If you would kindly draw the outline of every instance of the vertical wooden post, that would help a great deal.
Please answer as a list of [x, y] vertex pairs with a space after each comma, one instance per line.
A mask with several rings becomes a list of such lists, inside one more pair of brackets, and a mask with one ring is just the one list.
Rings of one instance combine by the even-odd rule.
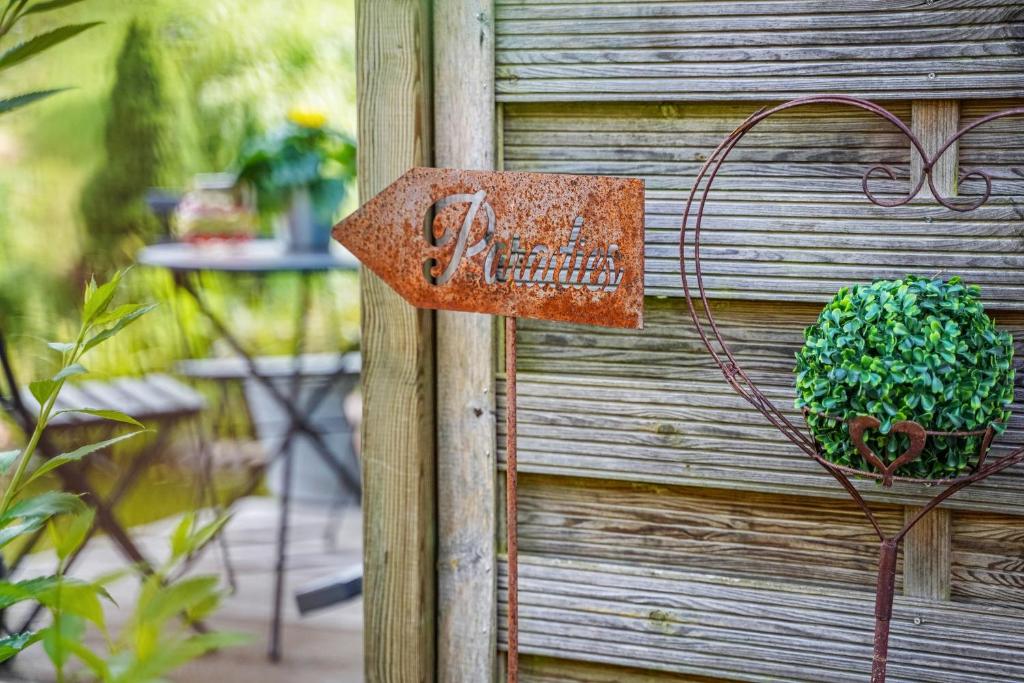
[[[932, 511], [915, 526], [904, 539], [904, 595], [940, 600], [949, 600], [951, 587], [951, 512], [940, 507]], [[933, 154], [959, 127], [959, 102], [955, 100], [921, 100], [912, 102], [912, 129], [928, 153]], [[933, 176], [936, 190], [946, 198], [956, 194], [958, 163], [958, 149], [955, 145], [934, 165]], [[911, 167], [912, 183], [916, 183], [922, 172], [922, 160], [913, 152]], [[909, 520], [917, 513], [918, 508], [908, 507], [905, 511], [905, 518]]]
[[[438, 543], [438, 680], [450, 683], [474, 683], [494, 680], [496, 655], [496, 460], [494, 336], [491, 316], [453, 312], [437, 312]], [[488, 170], [495, 167], [494, 42], [492, 0], [434, 0], [435, 159], [438, 166]]]
[[[368, 683], [431, 683], [435, 678], [435, 461], [434, 456], [433, 315], [410, 307], [382, 281], [364, 268], [361, 273], [364, 420], [362, 437], [364, 522], [365, 673]], [[430, 14], [428, 0], [358, 0], [356, 4], [360, 196], [365, 200], [381, 190], [411, 167], [431, 163]]]

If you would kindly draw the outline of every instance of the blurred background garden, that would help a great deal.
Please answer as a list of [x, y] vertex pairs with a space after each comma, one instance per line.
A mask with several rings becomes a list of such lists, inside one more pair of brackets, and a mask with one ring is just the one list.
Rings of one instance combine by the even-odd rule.
[[[51, 36], [53, 45], [0, 68], [0, 98], [54, 88], [67, 89], [0, 116], [0, 329], [18, 385], [53, 374], [61, 367], [48, 342], [74, 340], [89, 280], [102, 282], [129, 267], [112, 305], [156, 304], [155, 308], [88, 353], [86, 394], [109, 387], [127, 391], [144, 377], [172, 377], [202, 399], [192, 425], [168, 424], [168, 436], [150, 435], [111, 447], [99, 464], [81, 468], [93, 489], [106, 496], [122, 485], [110, 468], [124, 468], [148, 446], [161, 451], [120, 494], [115, 515], [126, 528], [149, 528], [166, 535], [183, 512], [206, 506], [233, 510], [243, 493], [272, 502], [282, 491], [267, 475], [275, 452], [289, 447], [291, 436], [259, 430], [253, 404], [260, 394], [251, 377], [254, 367], [266, 368], [280, 390], [313, 405], [346, 423], [327, 435], [356, 432], [359, 322], [357, 273], [342, 253], [332, 252], [333, 265], [323, 266], [323, 229], [356, 206], [354, 142], [355, 120], [354, 22], [352, 0], [9, 0], [7, 8], [23, 14], [0, 45], [7, 50], [39, 35]], [[338, 508], [358, 502], [358, 493], [330, 497], [313, 516], [295, 515], [290, 522], [308, 525], [317, 543], [299, 533], [291, 539], [317, 556], [305, 569], [327, 574], [336, 561], [318, 554], [321, 540], [359, 523], [339, 517]], [[193, 268], [186, 263], [198, 253], [221, 264], [257, 244], [261, 259], [283, 260], [283, 267]], [[344, 375], [347, 383], [337, 401], [285, 381], [301, 366], [327, 384]], [[139, 264], [142, 249], [155, 244], [189, 248], [176, 256], [184, 268]], [[258, 513], [238, 528], [255, 536], [279, 534], [277, 514], [257, 505]], [[0, 450], [21, 448], [30, 430], [10, 416], [0, 420]], [[214, 490], [209, 499], [197, 499], [196, 469], [204, 468]], [[296, 237], [295, 212], [321, 233]], [[219, 320], [257, 365], [250, 367], [218, 326]], [[49, 473], [37, 486], [68, 486]], [[131, 415], [148, 399], [142, 394], [137, 404], [117, 406]], [[256, 590], [245, 599], [272, 600]], [[19, 543], [4, 549], [8, 564]], [[192, 463], [200, 449], [208, 461]]]

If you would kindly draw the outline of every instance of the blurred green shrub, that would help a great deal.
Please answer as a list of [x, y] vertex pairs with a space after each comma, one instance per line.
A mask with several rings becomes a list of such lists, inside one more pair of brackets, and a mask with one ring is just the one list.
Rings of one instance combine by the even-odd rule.
[[110, 96], [110, 104], [105, 133], [105, 162], [87, 184], [82, 194], [81, 207], [87, 230], [84, 260], [93, 271], [106, 272], [127, 264], [136, 248], [160, 236], [159, 222], [146, 204], [145, 197], [151, 187], [180, 187], [185, 180], [188, 136], [182, 134], [188, 125], [182, 122], [181, 108], [171, 96], [170, 75], [161, 55], [152, 27], [137, 20], [130, 24], [116, 65], [116, 80]]

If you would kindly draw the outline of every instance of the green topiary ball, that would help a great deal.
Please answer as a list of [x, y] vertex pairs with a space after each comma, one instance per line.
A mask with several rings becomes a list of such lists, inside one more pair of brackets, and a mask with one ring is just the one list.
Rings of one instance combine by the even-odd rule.
[[[823, 456], [833, 463], [866, 471], [873, 471], [852, 443], [844, 421], [864, 414], [881, 420], [881, 428], [865, 432], [865, 442], [886, 463], [892, 462], [908, 448], [906, 434], [890, 433], [893, 423], [911, 419], [931, 431], [981, 431], [991, 424], [998, 433], [1004, 429], [1013, 399], [1012, 335], [998, 330], [979, 300], [980, 288], [963, 284], [958, 276], [946, 281], [909, 276], [900, 280], [883, 280], [841, 289], [820, 315], [816, 323], [805, 330], [805, 345], [796, 355], [796, 408], [808, 410], [808, 425], [821, 447]], [[898, 476], [935, 479], [960, 475], [977, 461], [982, 437], [930, 437], [919, 459], [899, 469]]]

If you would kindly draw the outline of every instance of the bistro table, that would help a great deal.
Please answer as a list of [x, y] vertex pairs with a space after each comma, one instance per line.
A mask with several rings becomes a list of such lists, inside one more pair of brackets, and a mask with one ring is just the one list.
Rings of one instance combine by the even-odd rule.
[[[199, 244], [169, 242], [145, 247], [138, 255], [139, 263], [167, 269], [173, 274], [175, 284], [195, 301], [200, 312], [243, 362], [247, 372], [246, 377], [259, 382], [288, 418], [288, 427], [280, 447], [268, 458], [267, 465], [282, 457], [283, 476], [276, 550], [274, 605], [268, 653], [271, 661], [279, 661], [281, 656], [281, 627], [289, 513], [292, 492], [293, 440], [300, 433], [313, 445], [315, 453], [334, 472], [342, 489], [353, 493], [357, 499], [362, 495], [359, 477], [336, 459], [321, 435], [308, 419], [327, 392], [313, 392], [306, 405], [298, 405], [302, 359], [307, 333], [307, 317], [314, 275], [330, 271], [358, 269], [358, 262], [348, 251], [304, 253], [291, 252], [277, 240], [257, 239], [239, 243]], [[280, 379], [265, 372], [255, 356], [230, 329], [229, 322], [216, 313], [204, 297], [195, 277], [201, 272], [212, 272], [265, 276], [278, 273], [294, 273], [300, 280], [293, 331], [292, 346], [294, 363], [289, 392], [281, 391]], [[254, 481], [250, 493], [259, 483]]]

